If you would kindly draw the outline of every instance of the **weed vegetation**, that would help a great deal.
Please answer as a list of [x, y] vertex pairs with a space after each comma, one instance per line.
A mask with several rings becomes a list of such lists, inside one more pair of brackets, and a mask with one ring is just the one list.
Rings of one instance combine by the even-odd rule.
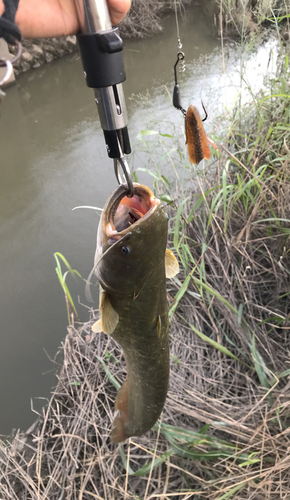
[[[132, 0], [130, 11], [120, 25], [122, 36], [129, 38], [143, 38], [159, 32], [162, 31], [162, 25], [161, 20], [163, 15], [167, 12], [174, 9], [174, 5], [175, 0]], [[183, 10], [185, 6], [195, 3], [193, 0], [179, 0], [177, 3], [177, 8]]]
[[[98, 311], [92, 311], [90, 321], [80, 326], [72, 323], [61, 348], [57, 384], [48, 405], [33, 426], [25, 433], [17, 433], [13, 440], [0, 443], [0, 498], [4, 500], [76, 500], [150, 499], [273, 500], [290, 499], [290, 457], [289, 453], [290, 393], [290, 145], [290, 76], [288, 55], [280, 57], [277, 79], [269, 80], [262, 91], [246, 105], [237, 105], [229, 118], [230, 124], [211, 163], [194, 167], [189, 164], [184, 146], [177, 151], [175, 167], [185, 166], [191, 188], [169, 182], [155, 164], [154, 179], [155, 188], [171, 215], [169, 245], [179, 258], [182, 271], [168, 286], [169, 313], [171, 321], [171, 374], [169, 391], [162, 417], [150, 432], [140, 438], [132, 438], [123, 444], [114, 447], [109, 441], [117, 390], [126, 376], [124, 357], [118, 345], [105, 334], [92, 334], [91, 327], [98, 317]], [[57, 253], [57, 273], [66, 294], [65, 277], [60, 270], [60, 261], [67, 262]], [[155, 138], [163, 144], [175, 143], [173, 136], [156, 133]], [[152, 134], [144, 132], [140, 135], [144, 148]], [[172, 147], [162, 158], [171, 158]]]
[[284, 41], [290, 40], [290, 26], [289, 22], [290, 14], [290, 5], [289, 0], [218, 0], [219, 6], [219, 16], [221, 32], [224, 30], [226, 34], [235, 34], [241, 37], [248, 37], [257, 34], [262, 28], [269, 27], [275, 28]]
[[[202, 0], [202, 2], [195, 0], [176, 0], [176, 4], [179, 14], [186, 15], [186, 7], [193, 5], [202, 5], [204, 13], [207, 17], [212, 19], [213, 24], [217, 29], [220, 36], [236, 36], [240, 38], [255, 39], [267, 27], [275, 29], [281, 37], [282, 41], [288, 41], [290, 38], [290, 5], [289, 0]], [[170, 10], [174, 10], [175, 6], [175, 0], [132, 0], [132, 5], [129, 13], [120, 25], [123, 37], [144, 38], [162, 30], [162, 17]]]

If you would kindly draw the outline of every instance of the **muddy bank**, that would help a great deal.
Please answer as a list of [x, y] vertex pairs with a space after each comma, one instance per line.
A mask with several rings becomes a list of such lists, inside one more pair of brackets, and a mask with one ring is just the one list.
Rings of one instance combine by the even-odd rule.
[[[14, 69], [15, 75], [33, 68], [37, 68], [44, 64], [52, 61], [77, 50], [77, 43], [76, 36], [66, 36], [66, 37], [42, 39], [27, 40], [23, 40], [23, 50], [21, 58], [14, 64]], [[9, 46], [10, 53], [15, 54], [16, 50], [14, 46]]]
[[[258, 33], [261, 27], [268, 27], [272, 25], [268, 19], [272, 14], [272, 9], [278, 8], [277, 0], [270, 0], [269, 4], [265, 5], [261, 2], [248, 0], [245, 4], [239, 0], [235, 0], [235, 8], [229, 7], [227, 3], [219, 0], [203, 0], [203, 11], [205, 16], [212, 21], [213, 36], [250, 36]], [[174, 10], [166, 1], [144, 0], [133, 0], [131, 9], [119, 26], [122, 38], [143, 38], [162, 31], [162, 18], [166, 12]], [[24, 49], [22, 59], [15, 64], [15, 74], [34, 68], [77, 50], [76, 36], [67, 36], [65, 37], [44, 39], [24, 40]], [[180, 4], [179, 16], [186, 16], [186, 10], [192, 5], [200, 5], [197, 0], [183, 0]], [[281, 30], [281, 40], [287, 42], [290, 37], [289, 28], [286, 24]], [[286, 16], [285, 8], [280, 5], [279, 12], [280, 17]], [[14, 55], [15, 48], [10, 45], [9, 50]]]

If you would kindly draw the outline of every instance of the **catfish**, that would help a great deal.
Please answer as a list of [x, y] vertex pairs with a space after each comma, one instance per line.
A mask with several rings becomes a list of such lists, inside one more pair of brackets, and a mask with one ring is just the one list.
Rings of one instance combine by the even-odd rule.
[[169, 379], [169, 329], [166, 284], [166, 278], [171, 278], [179, 272], [178, 262], [172, 252], [166, 248], [168, 231], [168, 218], [160, 202], [148, 187], [134, 182], [134, 193], [132, 197], [127, 196], [128, 192], [126, 183], [119, 185], [109, 198], [104, 207], [98, 229], [94, 271], [100, 284], [100, 319], [92, 327], [93, 332], [103, 331], [113, 337], [123, 349], [127, 370], [127, 377], [117, 394], [115, 409], [119, 411], [119, 415], [115, 417], [111, 434], [111, 442], [119, 443], [132, 436], [139, 436], [151, 429], [161, 414], [167, 394]]

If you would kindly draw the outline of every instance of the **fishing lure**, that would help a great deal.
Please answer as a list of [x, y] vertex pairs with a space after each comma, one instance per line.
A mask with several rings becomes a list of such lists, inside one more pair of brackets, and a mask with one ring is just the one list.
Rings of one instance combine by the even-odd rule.
[[189, 158], [191, 162], [195, 164], [199, 164], [202, 159], [209, 159], [211, 154], [209, 147], [208, 139], [203, 127], [202, 121], [198, 111], [194, 105], [190, 105], [187, 111], [185, 120], [186, 130], [186, 138], [188, 150]]
[[177, 82], [177, 65], [180, 64], [179, 68], [181, 72], [185, 71], [184, 53], [181, 51], [182, 45], [179, 35], [179, 31], [176, 2], [175, 1], [175, 9], [177, 33], [178, 47], [177, 59], [174, 66], [175, 84], [173, 94], [173, 103], [174, 107], [182, 112], [185, 117], [185, 123], [186, 141], [190, 161], [195, 164], [199, 164], [201, 160], [210, 158], [209, 142], [216, 147], [208, 138], [204, 130], [202, 122], [206, 120], [207, 116], [207, 113], [202, 102], [202, 105], [205, 112], [205, 118], [201, 120], [199, 113], [194, 105], [190, 105], [187, 111], [183, 108], [181, 104], [179, 84]]
[[175, 84], [173, 94], [173, 103], [174, 107], [182, 112], [185, 117], [185, 123], [186, 141], [190, 161], [195, 164], [199, 164], [201, 160], [210, 158], [209, 140], [204, 130], [202, 122], [206, 120], [207, 116], [207, 113], [202, 102], [202, 105], [205, 112], [205, 117], [202, 121], [197, 109], [194, 105], [190, 105], [187, 111], [182, 107], [181, 103], [179, 85], [177, 82], [177, 66], [180, 61], [184, 62], [184, 52], [179, 51], [177, 55], [177, 60], [174, 66]]

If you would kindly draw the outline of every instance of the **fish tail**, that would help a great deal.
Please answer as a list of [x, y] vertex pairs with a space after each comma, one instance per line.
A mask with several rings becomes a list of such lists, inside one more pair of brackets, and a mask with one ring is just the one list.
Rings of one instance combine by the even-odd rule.
[[118, 443], [123, 441], [127, 439], [128, 436], [126, 435], [123, 420], [121, 416], [117, 416], [114, 420], [113, 424], [113, 428], [110, 437], [112, 443]]

